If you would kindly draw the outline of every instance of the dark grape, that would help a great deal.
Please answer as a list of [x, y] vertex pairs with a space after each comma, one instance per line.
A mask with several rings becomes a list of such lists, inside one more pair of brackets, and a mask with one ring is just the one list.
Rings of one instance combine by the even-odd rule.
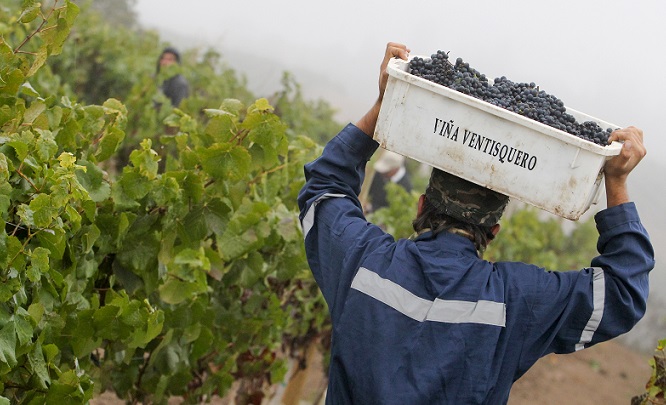
[[568, 114], [562, 100], [540, 89], [534, 82], [526, 83], [516, 83], [503, 76], [495, 79], [491, 85], [485, 75], [473, 68], [459, 56], [453, 64], [449, 61], [447, 52], [439, 50], [428, 58], [415, 57], [410, 60], [408, 72], [414, 75], [447, 87], [459, 92], [476, 98], [576, 136], [588, 141], [604, 146], [608, 144], [611, 128], [603, 129], [595, 122], [591, 121], [580, 123], [570, 114]]

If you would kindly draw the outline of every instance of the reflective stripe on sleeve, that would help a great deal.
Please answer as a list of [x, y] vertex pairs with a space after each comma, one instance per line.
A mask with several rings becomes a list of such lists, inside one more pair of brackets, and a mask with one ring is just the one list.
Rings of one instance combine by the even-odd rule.
[[310, 207], [303, 218], [301, 223], [304, 233], [304, 240], [314, 225], [315, 213], [315, 209], [318, 204], [322, 201], [326, 199], [331, 198], [345, 197], [347, 195], [339, 194], [328, 193], [322, 195], [315, 200]]
[[603, 316], [605, 301], [605, 280], [604, 271], [600, 268], [595, 267], [593, 270], [593, 311], [587, 323], [582, 332], [579, 343], [576, 344], [575, 349], [577, 351], [584, 349], [586, 344], [590, 343], [600, 323]]
[[390, 280], [383, 278], [376, 273], [364, 268], [360, 268], [352, 283], [351, 288], [363, 293], [387, 305], [397, 311], [417, 321], [422, 322], [428, 321], [446, 323], [465, 323], [484, 324], [504, 327], [506, 319], [506, 307], [504, 303], [482, 300], [476, 302], [470, 301], [446, 300], [436, 299], [432, 301], [418, 297], [400, 285]]

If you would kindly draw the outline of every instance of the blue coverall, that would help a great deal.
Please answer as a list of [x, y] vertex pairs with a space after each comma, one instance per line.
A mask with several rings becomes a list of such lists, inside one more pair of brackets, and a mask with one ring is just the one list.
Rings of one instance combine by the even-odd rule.
[[456, 404], [502, 404], [507, 403], [511, 386], [541, 357], [550, 353], [569, 353], [615, 337], [630, 330], [645, 312], [648, 293], [648, 276], [655, 263], [653, 249], [633, 202], [602, 210], [595, 217], [599, 233], [598, 248], [600, 255], [593, 259], [590, 266], [579, 271], [552, 272], [534, 265], [514, 262], [489, 262], [479, 258], [473, 243], [465, 237], [446, 232], [435, 235], [428, 231], [414, 240], [402, 239], [397, 241], [378, 227], [366, 221], [358, 198], [367, 162], [379, 145], [350, 123], [325, 148], [321, 157], [305, 166], [306, 182], [298, 198], [309, 265], [329, 307], [333, 328], [327, 404]]

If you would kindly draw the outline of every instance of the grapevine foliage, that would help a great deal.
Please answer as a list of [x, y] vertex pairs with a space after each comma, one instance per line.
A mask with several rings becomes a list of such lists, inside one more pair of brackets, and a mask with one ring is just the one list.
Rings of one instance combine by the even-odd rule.
[[[164, 124], [153, 123], [147, 131], [129, 120], [137, 116], [115, 97], [90, 105], [75, 101], [53, 73], [59, 66], [44, 66], [47, 58], [61, 53], [79, 10], [77, 4], [56, 2], [47, 8], [27, 1], [19, 15], [0, 10], [3, 21], [8, 21], [0, 45], [0, 278], [0, 403], [86, 403], [98, 391], [109, 387], [129, 402], [162, 403], [176, 394], [195, 404], [214, 394], [223, 395], [235, 380], [250, 380], [257, 388], [283, 380], [287, 368], [281, 345], [327, 328], [325, 306], [307, 268], [297, 219], [296, 196], [302, 182], [302, 165], [313, 158], [318, 148], [310, 139], [289, 131], [265, 98], [247, 104], [235, 99], [219, 100], [216, 105], [203, 106], [204, 97], [192, 97], [182, 110], [170, 109], [161, 112]], [[136, 84], [127, 86], [129, 105], [152, 104], [151, 81], [139, 78]], [[127, 151], [127, 163], [119, 166], [114, 162], [119, 151]], [[229, 76], [217, 75], [215, 80], [230, 82]]]
[[499, 236], [491, 242], [484, 254], [484, 258], [493, 261], [519, 261], [527, 263], [536, 263], [549, 270], [570, 270], [579, 269], [589, 264], [591, 258], [597, 254], [596, 245], [598, 234], [593, 217], [580, 222], [569, 232], [565, 232], [562, 218], [552, 216], [544, 218], [535, 207], [526, 206], [518, 210], [505, 214], [501, 222], [501, 228]]
[[666, 339], [664, 339], [659, 341], [653, 357], [650, 361], [650, 365], [652, 369], [652, 374], [646, 385], [646, 391], [640, 395], [633, 397], [631, 403], [633, 405], [639, 405], [662, 404], [666, 403]]

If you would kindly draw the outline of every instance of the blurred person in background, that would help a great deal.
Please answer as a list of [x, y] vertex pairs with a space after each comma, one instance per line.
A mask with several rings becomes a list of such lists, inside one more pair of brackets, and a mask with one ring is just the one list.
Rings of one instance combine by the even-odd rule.
[[366, 206], [366, 214], [388, 206], [386, 187], [388, 183], [395, 183], [403, 187], [406, 191], [411, 192], [412, 188], [412, 184], [410, 175], [405, 166], [405, 157], [389, 150], [384, 150], [380, 157], [373, 166], [375, 173], [372, 179], [368, 195], [370, 201]]
[[[183, 100], [189, 96], [189, 83], [182, 74], [176, 71], [174, 75], [169, 75], [171, 66], [180, 65], [181, 61], [180, 53], [174, 47], [168, 47], [163, 50], [158, 59], [157, 70], [157, 78], [161, 79], [163, 69], [168, 76], [161, 83], [159, 88], [162, 94], [167, 97], [174, 108], [178, 107]], [[156, 100], [156, 108], [161, 107], [162, 103]]]

